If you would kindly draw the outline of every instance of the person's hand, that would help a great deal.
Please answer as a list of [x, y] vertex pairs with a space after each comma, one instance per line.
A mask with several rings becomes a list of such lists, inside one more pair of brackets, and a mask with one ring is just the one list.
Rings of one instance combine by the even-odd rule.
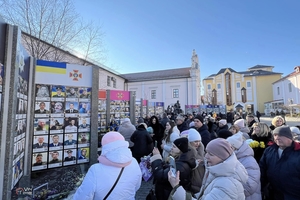
[[177, 171], [176, 173], [176, 177], [173, 176], [171, 170], [168, 172], [168, 179], [170, 183], [173, 188], [178, 185], [180, 181], [179, 176], [180, 178], [180, 171]]
[[157, 149], [159, 148], [154, 147], [153, 152], [152, 150], [153, 155], [155, 155], [160, 154], [159, 150]]

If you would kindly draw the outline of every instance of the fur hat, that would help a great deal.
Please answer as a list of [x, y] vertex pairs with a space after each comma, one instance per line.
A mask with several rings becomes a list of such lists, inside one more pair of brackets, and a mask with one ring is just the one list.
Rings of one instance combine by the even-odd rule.
[[226, 125], [227, 124], [227, 120], [225, 119], [221, 119], [219, 122], [219, 124]]
[[175, 144], [177, 148], [181, 150], [180, 151], [184, 153], [188, 152], [188, 148], [189, 144], [187, 143], [189, 143], [187, 138], [183, 137], [177, 139], [173, 142], [174, 144], [174, 146]]
[[202, 138], [201, 137], [200, 133], [193, 128], [192, 128], [188, 130], [188, 141], [191, 142], [197, 141], [201, 141]]
[[275, 128], [273, 131], [273, 135], [277, 135], [286, 137], [292, 140], [293, 140], [293, 136], [291, 130], [288, 126], [282, 126]]
[[203, 117], [200, 115], [196, 115], [194, 119], [197, 119], [202, 122], [200, 123], [203, 123]]
[[227, 140], [231, 145], [232, 146], [237, 149], [238, 149], [242, 146], [243, 142], [242, 134], [235, 134], [227, 138]]
[[217, 138], [217, 139], [212, 140], [208, 143], [206, 147], [206, 151], [207, 151], [213, 154], [218, 157], [224, 161], [231, 155], [232, 155], [233, 151], [230, 144], [225, 139], [221, 138]]
[[128, 147], [129, 147], [129, 144], [119, 132], [115, 132], [113, 131], [107, 133], [103, 136], [101, 141], [102, 147], [101, 155], [99, 156], [98, 161], [103, 164], [105, 165], [117, 167], [124, 167], [130, 164], [132, 160], [132, 154]]
[[295, 134], [300, 135], [300, 131], [298, 127], [290, 127], [291, 132]]
[[240, 128], [246, 127], [245, 126], [245, 124], [244, 119], [240, 119], [236, 121], [235, 120], [234, 125], [236, 125]]
[[231, 133], [233, 132], [231, 132], [228, 130], [220, 130], [218, 133], [218, 137], [221, 138], [226, 139], [234, 134]]

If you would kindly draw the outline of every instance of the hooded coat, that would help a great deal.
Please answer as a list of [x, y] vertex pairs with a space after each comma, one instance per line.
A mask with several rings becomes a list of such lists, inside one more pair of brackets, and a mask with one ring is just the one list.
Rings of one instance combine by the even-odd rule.
[[134, 200], [136, 192], [140, 187], [141, 183], [142, 175], [140, 168], [136, 160], [132, 157], [130, 149], [128, 147], [128, 142], [124, 141], [118, 141], [102, 146], [102, 151], [99, 157], [99, 163], [92, 165], [89, 169], [82, 183], [74, 195], [73, 200], [93, 200], [104, 199], [104, 198], [112, 187], [120, 173], [122, 167], [125, 167], [117, 184], [107, 199], [108, 200], [123, 199]]
[[[206, 166], [206, 170], [202, 186], [200, 192], [196, 195], [198, 200], [245, 200], [244, 189], [242, 183], [246, 183], [248, 176], [247, 172], [243, 165], [238, 161], [234, 153], [224, 161], [216, 165], [212, 166]], [[183, 187], [178, 187], [175, 192], [172, 196], [173, 200], [180, 200], [185, 199], [186, 195]]]
[[261, 194], [260, 171], [260, 170], [259, 166], [254, 158], [254, 153], [252, 148], [245, 142], [243, 142], [241, 146], [238, 150], [234, 150], [238, 160], [240, 161], [247, 171], [248, 175], [248, 179], [246, 183], [243, 184], [246, 200], [261, 200], [262, 197]]
[[121, 125], [119, 127], [118, 132], [123, 135], [124, 139], [125, 137], [125, 140], [129, 142], [129, 147], [131, 147], [135, 144], [130, 140], [132, 134], [133, 134], [136, 129], [134, 125], [132, 124], [130, 120], [125, 120], [127, 121], [123, 121]]

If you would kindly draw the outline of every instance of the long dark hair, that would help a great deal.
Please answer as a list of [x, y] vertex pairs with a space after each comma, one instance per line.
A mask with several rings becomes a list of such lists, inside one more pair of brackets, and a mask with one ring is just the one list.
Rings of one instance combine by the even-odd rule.
[[175, 121], [173, 120], [168, 121], [170, 122], [166, 122], [169, 123], [171, 127], [168, 132], [168, 134], [164, 136], [164, 139], [167, 141], [165, 142], [170, 142], [170, 135], [172, 134], [173, 130], [173, 129], [176, 125]]

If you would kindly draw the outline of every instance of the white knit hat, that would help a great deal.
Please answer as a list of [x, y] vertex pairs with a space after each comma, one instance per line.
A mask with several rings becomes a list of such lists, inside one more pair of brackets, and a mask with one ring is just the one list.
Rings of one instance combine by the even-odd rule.
[[226, 125], [227, 124], [227, 120], [225, 119], [221, 119], [219, 122], [219, 124]]
[[193, 128], [192, 128], [188, 130], [188, 138], [189, 142], [200, 141], [202, 140], [200, 133]]
[[299, 135], [300, 135], [300, 131], [298, 127], [290, 127], [291, 132], [296, 134]]
[[243, 139], [241, 134], [234, 134], [234, 135], [229, 137], [226, 139], [231, 145], [232, 146], [237, 149], [238, 149], [242, 146], [243, 142]]
[[244, 119], [240, 119], [238, 120], [233, 124], [236, 125], [240, 128], [246, 127], [245, 126], [245, 124]]

